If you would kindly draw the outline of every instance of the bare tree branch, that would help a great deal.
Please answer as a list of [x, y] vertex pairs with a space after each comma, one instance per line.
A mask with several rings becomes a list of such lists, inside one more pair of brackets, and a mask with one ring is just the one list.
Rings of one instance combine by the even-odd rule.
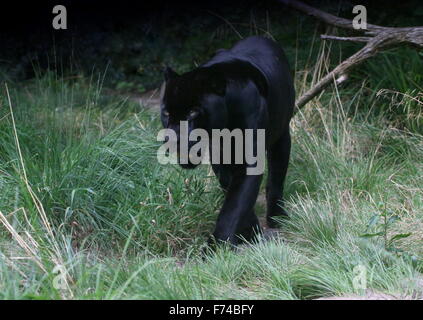
[[366, 43], [371, 39], [373, 38], [369, 37], [343, 37], [328, 35], [320, 35], [321, 39], [326, 40], [334, 40], [343, 41], [362, 42], [366, 42]]
[[340, 37], [328, 35], [322, 35], [321, 38], [325, 40], [334, 40], [349, 41], [366, 42], [365, 46], [340, 64], [300, 97], [296, 102], [296, 109], [298, 110], [315, 97], [334, 81], [341, 82], [339, 77], [342, 77], [342, 81], [346, 80], [346, 75], [349, 70], [357, 66], [367, 59], [377, 54], [378, 52], [387, 48], [402, 45], [410, 45], [419, 49], [423, 49], [423, 27], [408, 27], [404, 28], [384, 27], [376, 25], [367, 24], [367, 30], [355, 30], [351, 20], [338, 17], [314, 8], [296, 0], [278, 0], [282, 3], [314, 17], [326, 23], [334, 26], [359, 32], [363, 32], [367, 35], [371, 35], [374, 37]]
[[351, 68], [355, 67], [370, 57], [374, 56], [378, 51], [381, 45], [380, 43], [385, 41], [383, 40], [385, 39], [376, 37], [371, 40], [368, 44], [353, 55], [345, 60], [334, 69], [325, 76], [315, 85], [300, 97], [296, 102], [296, 108], [299, 109], [302, 107], [321, 92], [335, 80], [340, 76], [346, 74]]
[[[291, 7], [316, 18], [328, 24], [338, 27], [355, 31], [362, 31], [354, 29], [351, 20], [339, 17], [320, 10], [310, 6], [300, 1], [294, 0], [279, 0], [281, 3]], [[389, 29], [389, 27], [382, 27], [377, 25], [367, 24], [367, 31], [377, 31], [381, 29]]]

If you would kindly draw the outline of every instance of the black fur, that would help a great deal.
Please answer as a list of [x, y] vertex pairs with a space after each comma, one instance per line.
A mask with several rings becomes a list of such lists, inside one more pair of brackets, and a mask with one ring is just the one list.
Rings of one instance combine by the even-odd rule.
[[[166, 86], [162, 100], [161, 113], [163, 126], [179, 132], [179, 120], [189, 120], [189, 130], [196, 128], [206, 129], [211, 134], [211, 129], [265, 129], [268, 166], [268, 179], [266, 188], [267, 210], [267, 221], [269, 226], [274, 227], [276, 222], [271, 217], [288, 215], [282, 207], [283, 184], [287, 170], [291, 146], [289, 124], [293, 111], [295, 95], [293, 83], [286, 58], [282, 50], [275, 42], [263, 37], [250, 37], [238, 42], [229, 50], [219, 50], [211, 60], [190, 72], [179, 75], [168, 67], [165, 72]], [[259, 191], [262, 175], [246, 175], [247, 164], [213, 164], [212, 167], [226, 195], [223, 206], [219, 214], [213, 236], [214, 240], [228, 241], [233, 244], [239, 243], [240, 239], [252, 240], [255, 233], [260, 230], [258, 219], [254, 212], [254, 207]], [[192, 168], [196, 165], [187, 163], [184, 168]]]

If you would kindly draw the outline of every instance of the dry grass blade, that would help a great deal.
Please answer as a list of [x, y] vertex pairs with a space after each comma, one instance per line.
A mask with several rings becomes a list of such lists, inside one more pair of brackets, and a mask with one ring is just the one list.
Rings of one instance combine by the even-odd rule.
[[[65, 264], [60, 251], [59, 246], [55, 238], [52, 228], [45, 211], [43, 205], [36, 194], [35, 194], [30, 185], [27, 175], [21, 149], [18, 135], [13, 110], [10, 95], [7, 83], [5, 83], [5, 87], [9, 106], [11, 119], [12, 121], [13, 133], [22, 173], [22, 177], [28, 192], [40, 216], [42, 222], [47, 232], [47, 238], [53, 247], [54, 254], [50, 257], [57, 267], [57, 265], [64, 266]], [[45, 268], [41, 263], [35, 252], [31, 248], [16, 231], [10, 224], [2, 213], [0, 216], [1, 222], [5, 225], [7, 229], [17, 241], [19, 245], [32, 256], [43, 271], [47, 272]], [[69, 279], [65, 279], [66, 286], [71, 296], [72, 296], [72, 292], [69, 286], [69, 281], [72, 281], [67, 273]], [[31, 242], [36, 243], [36, 242], [33, 238]]]
[[24, 181], [26, 187], [36, 207], [38, 212], [39, 212], [44, 225], [47, 231], [52, 238], [55, 238], [52, 231], [51, 226], [45, 213], [43, 206], [41, 202], [33, 191], [29, 183], [26, 172], [18, 136], [14, 116], [11, 100], [7, 84], [6, 82], [5, 86], [9, 105], [11, 120], [12, 120], [13, 132], [20, 163]]
[[[38, 266], [45, 272], [47, 272], [46, 268], [45, 268], [40, 260], [37, 255], [37, 253], [19, 234], [8, 221], [1, 211], [0, 212], [0, 221], [10, 233], [22, 249], [26, 250], [25, 251]], [[34, 239], [31, 239], [31, 243], [32, 242], [36, 243]]]

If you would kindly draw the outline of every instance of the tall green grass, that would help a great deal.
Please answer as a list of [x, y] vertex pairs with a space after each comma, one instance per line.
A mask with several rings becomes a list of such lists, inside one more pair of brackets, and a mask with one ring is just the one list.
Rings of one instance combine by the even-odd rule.
[[[369, 90], [365, 82], [357, 91], [334, 89], [313, 100], [292, 121], [293, 149], [285, 190], [286, 205], [291, 218], [281, 223], [281, 232], [275, 238], [235, 249], [219, 248], [216, 254], [203, 258], [200, 252], [212, 228], [222, 201], [222, 192], [206, 166], [187, 172], [176, 166], [162, 166], [156, 160], [156, 135], [160, 127], [158, 115], [129, 100], [102, 93], [103, 76], [66, 80], [52, 73], [46, 73], [22, 86], [9, 82], [9, 95], [2, 87], [0, 102], [0, 299], [307, 299], [338, 295], [359, 295], [382, 292], [396, 298], [422, 298], [423, 218], [423, 140], [420, 133], [393, 126], [391, 114], [372, 112], [373, 97], [366, 94]], [[382, 207], [401, 219], [389, 228], [387, 237], [411, 232], [410, 236], [394, 242], [397, 251], [387, 250], [383, 236], [362, 237], [372, 225], [371, 221], [375, 214], [381, 214]], [[320, 77], [328, 66], [328, 47], [320, 47], [318, 61], [297, 72], [296, 82], [299, 93]], [[366, 269], [367, 289], [354, 286], [357, 267]]]
[[421, 53], [410, 48], [402, 48], [382, 53], [373, 59], [365, 63], [362, 70], [357, 72], [357, 78], [363, 79], [367, 79], [369, 89], [366, 90], [371, 99], [370, 103], [375, 114], [381, 114], [388, 119], [395, 127], [414, 132], [423, 133], [423, 98], [422, 94], [423, 90], [423, 59]]

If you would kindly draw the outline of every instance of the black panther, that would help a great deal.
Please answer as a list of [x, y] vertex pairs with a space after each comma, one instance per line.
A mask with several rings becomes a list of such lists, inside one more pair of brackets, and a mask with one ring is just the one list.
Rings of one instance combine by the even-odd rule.
[[[268, 167], [268, 178], [266, 188], [267, 211], [266, 215], [268, 227], [276, 227], [277, 222], [272, 217], [288, 217], [283, 207], [283, 187], [289, 160], [291, 145], [289, 125], [294, 110], [295, 91], [286, 56], [281, 47], [275, 42], [264, 37], [252, 36], [238, 42], [229, 50], [220, 49], [208, 62], [191, 71], [180, 75], [167, 66], [165, 73], [165, 84], [162, 95], [161, 106], [161, 119], [164, 127], [175, 130], [179, 141], [179, 124], [181, 120], [187, 120], [189, 131], [195, 128], [204, 128], [210, 135], [211, 129], [265, 129], [265, 145]], [[219, 214], [211, 241], [228, 241], [234, 246], [243, 240], [251, 241], [261, 229], [254, 208], [263, 174], [247, 175], [248, 164], [211, 164], [225, 194], [225, 200]], [[185, 168], [193, 168], [197, 165], [188, 162], [180, 165]], [[209, 153], [213, 153], [212, 146]], [[257, 151], [256, 144], [253, 149]]]

